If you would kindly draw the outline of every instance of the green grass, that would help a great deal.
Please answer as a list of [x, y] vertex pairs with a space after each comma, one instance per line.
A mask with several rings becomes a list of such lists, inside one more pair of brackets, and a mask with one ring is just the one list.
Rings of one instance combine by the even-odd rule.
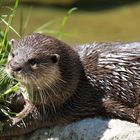
[[[4, 23], [5, 25], [5, 29], [3, 32], [1, 28], [0, 30], [0, 65], [1, 69], [4, 68], [4, 64], [6, 63], [9, 51], [10, 51], [10, 45], [7, 39], [8, 34], [9, 30], [11, 30], [19, 36], [19, 35], [16, 31], [11, 25], [15, 15], [17, 7], [18, 7], [19, 1], [20, 0], [16, 0], [15, 4], [13, 8], [12, 10], [11, 8], [11, 14], [9, 15], [0, 15], [0, 21]], [[7, 20], [5, 18], [6, 16]]]
[[57, 21], [52, 20], [48, 21], [44, 24], [35, 30], [34, 32], [43, 33], [49, 34], [48, 33], [56, 36], [58, 39], [62, 39], [62, 37], [67, 36], [71, 35], [70, 34], [65, 32], [65, 30], [64, 30], [70, 16], [73, 12], [77, 10], [76, 6], [75, 8], [70, 8], [72, 9], [68, 10], [68, 13], [67, 11], [64, 17], [63, 17], [61, 22], [60, 25], [59, 29], [53, 30], [49, 29], [50, 26], [55, 22]]
[[8, 112], [9, 109], [5, 106], [5, 102], [8, 94], [16, 91], [18, 89], [17, 85], [18, 86], [15, 81], [9, 78], [5, 71], [5, 65], [7, 61], [8, 53], [9, 55], [10, 49], [11, 47], [7, 38], [8, 34], [10, 30], [14, 32], [14, 33], [20, 37], [20, 36], [16, 30], [11, 26], [16, 13], [17, 8], [19, 4], [19, 0], [16, 0], [14, 6], [15, 7], [9, 7], [9, 8], [11, 11], [12, 12], [8, 15], [0, 15], [0, 22], [4, 24], [5, 26], [4, 30], [0, 29], [0, 113], [4, 113], [3, 114], [10, 117], [10, 112]]

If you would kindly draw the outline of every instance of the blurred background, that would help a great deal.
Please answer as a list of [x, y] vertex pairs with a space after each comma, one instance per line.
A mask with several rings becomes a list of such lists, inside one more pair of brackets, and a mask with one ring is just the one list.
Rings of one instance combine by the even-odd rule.
[[[14, 19], [12, 25], [13, 28], [22, 35], [24, 35], [32, 32], [37, 31], [54, 36], [58, 36], [64, 41], [70, 44], [78, 44], [97, 41], [97, 42], [102, 41], [140, 41], [140, 0], [22, 0], [19, 5]], [[10, 13], [10, 7], [14, 7], [15, 0], [1, 0], [0, 11], [1, 15], [6, 15]], [[14, 32], [10, 32], [9, 38], [19, 38]], [[4, 28], [4, 23], [0, 22], [0, 28]], [[71, 8], [75, 8], [71, 14], [67, 14], [69, 13]], [[64, 32], [60, 36], [59, 31]]]

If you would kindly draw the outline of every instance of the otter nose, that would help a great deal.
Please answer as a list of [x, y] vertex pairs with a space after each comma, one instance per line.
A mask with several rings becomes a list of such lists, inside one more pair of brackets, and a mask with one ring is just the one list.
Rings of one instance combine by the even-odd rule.
[[12, 70], [13, 71], [18, 72], [22, 70], [22, 67], [18, 65], [9, 64], [11, 65], [10, 66]]

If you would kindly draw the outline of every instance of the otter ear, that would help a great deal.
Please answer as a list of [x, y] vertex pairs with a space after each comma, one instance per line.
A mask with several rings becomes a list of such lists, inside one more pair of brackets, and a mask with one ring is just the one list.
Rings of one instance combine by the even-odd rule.
[[10, 45], [13, 47], [15, 43], [15, 39], [11, 39], [10, 41]]
[[54, 63], [58, 63], [60, 59], [60, 55], [56, 54], [52, 54], [51, 57], [52, 62]]

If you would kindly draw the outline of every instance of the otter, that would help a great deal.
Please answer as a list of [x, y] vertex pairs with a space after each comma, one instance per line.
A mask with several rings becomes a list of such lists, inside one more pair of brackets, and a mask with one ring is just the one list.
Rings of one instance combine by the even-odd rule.
[[13, 118], [3, 121], [2, 128], [2, 132], [0, 133], [0, 137], [7, 137], [16, 136], [28, 133], [39, 128], [45, 127], [50, 128], [55, 126], [69, 123], [90, 117], [102, 117], [117, 118], [140, 124], [140, 42], [126, 43], [117, 42], [105, 43], [96, 43], [72, 47], [61, 41], [55, 38], [37, 33], [34, 33], [17, 40], [12, 40], [12, 48], [8, 60], [6, 68], [7, 73], [22, 84], [27, 90], [29, 94], [29, 97], [24, 97], [25, 103], [23, 110], [21, 111]]

